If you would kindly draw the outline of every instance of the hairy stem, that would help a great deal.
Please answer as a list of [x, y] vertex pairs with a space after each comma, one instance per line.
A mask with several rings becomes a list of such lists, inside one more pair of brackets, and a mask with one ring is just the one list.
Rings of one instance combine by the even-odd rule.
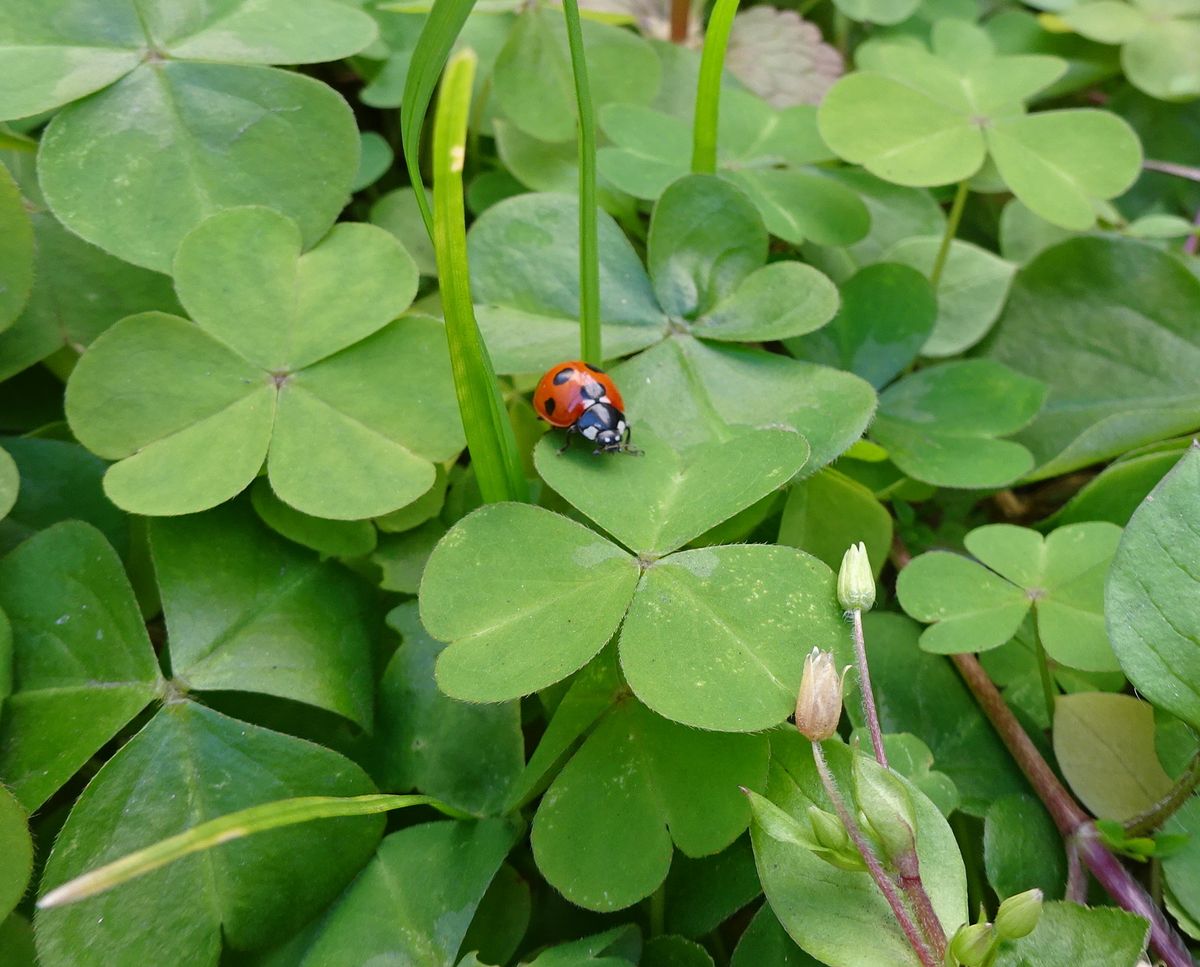
[[967, 198], [968, 190], [967, 182], [963, 181], [958, 186], [948, 215], [945, 229], [930, 276], [930, 281], [935, 293], [939, 286], [952, 243], [957, 233]]
[[852, 630], [863, 715], [868, 727], [875, 757], [879, 764], [885, 768], [889, 768], [883, 741], [870, 676], [866, 652], [861, 609], [851, 610]]
[[1167, 967], [1195, 967], [1182, 940], [1147, 893], [1131, 874], [1103, 844], [1094, 824], [1061, 783], [1028, 737], [975, 656], [968, 654], [950, 656], [960, 674], [998, 734], [1047, 809], [1068, 846], [1077, 849], [1079, 858], [1100, 884], [1121, 907], [1148, 920], [1151, 927], [1150, 946]]
[[599, 304], [599, 270], [595, 120], [577, 0], [563, 0], [563, 9], [573, 74], [578, 116], [578, 130], [580, 277], [580, 321], [581, 355], [584, 361], [597, 366], [603, 364]]
[[1068, 872], [1065, 894], [1065, 900], [1080, 905], [1086, 905], [1087, 897], [1087, 874], [1083, 867], [1077, 846], [1072, 842], [1067, 845], [1066, 853]]
[[1180, 808], [1188, 801], [1192, 793], [1200, 783], [1200, 754], [1197, 754], [1169, 792], [1165, 796], [1142, 813], [1125, 821], [1124, 826], [1126, 833], [1131, 836], [1141, 836], [1159, 828]]
[[812, 745], [814, 760], [826, 793], [852, 841], [863, 859], [874, 881], [884, 896], [905, 936], [924, 967], [938, 967], [940, 961], [932, 952], [913, 921], [890, 876], [882, 865], [850, 811], [838, 788], [820, 743], [814, 741]]
[[927, 941], [940, 961], [945, 958], [947, 941], [943, 927], [933, 908], [932, 903], [925, 889], [920, 874], [919, 861], [915, 849], [897, 859], [900, 885], [912, 908], [916, 912], [921, 929]]

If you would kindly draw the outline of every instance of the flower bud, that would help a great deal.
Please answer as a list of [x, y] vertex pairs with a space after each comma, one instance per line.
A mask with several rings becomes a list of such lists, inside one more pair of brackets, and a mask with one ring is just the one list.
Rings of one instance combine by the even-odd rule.
[[995, 919], [995, 927], [998, 934], [1006, 940], [1017, 940], [1033, 932], [1039, 921], [1043, 904], [1043, 892], [1035, 888], [1008, 898], [1001, 903]]
[[795, 722], [797, 729], [806, 737], [813, 741], [822, 741], [835, 734], [842, 713], [842, 677], [837, 672], [832, 653], [821, 651], [815, 647], [806, 658], [796, 707]]
[[990, 923], [966, 924], [958, 930], [950, 944], [949, 949], [956, 962], [966, 967], [983, 967], [987, 960], [997, 939], [995, 930]]
[[831, 850], [842, 850], [850, 845], [848, 833], [838, 817], [814, 805], [810, 805], [807, 810], [808, 817], [816, 840], [821, 846]]
[[871, 565], [863, 542], [857, 542], [845, 552], [838, 576], [837, 592], [840, 605], [846, 611], [870, 611], [875, 601], [876, 590]]
[[895, 774], [863, 755], [856, 755], [853, 761], [853, 774], [856, 803], [879, 840], [883, 853], [894, 866], [916, 863], [916, 817], [911, 797], [903, 783]]

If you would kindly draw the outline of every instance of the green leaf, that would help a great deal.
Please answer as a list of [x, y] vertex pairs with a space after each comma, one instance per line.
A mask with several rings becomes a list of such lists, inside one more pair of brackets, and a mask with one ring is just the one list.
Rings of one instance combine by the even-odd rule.
[[1119, 529], [1108, 523], [1096, 522], [1059, 527], [1046, 538], [1032, 530], [1004, 524], [977, 527], [965, 537], [966, 548], [980, 563], [942, 551], [922, 555], [905, 568], [897, 582], [897, 594], [906, 612], [922, 621], [937, 622], [922, 635], [921, 646], [927, 650], [943, 653], [982, 651], [1005, 644], [1015, 633], [1031, 606], [1036, 613], [1038, 634], [1050, 657], [1069, 667], [1095, 671], [1116, 671], [1116, 663], [1103, 625], [1103, 583], [1120, 536]]
[[[1003, 308], [1017, 266], [973, 244], [954, 239], [944, 264], [937, 291], [938, 314], [933, 329], [921, 350], [922, 355], [936, 357], [957, 355], [979, 342], [995, 322]], [[934, 265], [942, 239], [930, 236], [909, 238], [892, 247], [884, 256], [887, 261], [908, 265], [928, 276]]]
[[1043, 806], [1030, 795], [1016, 794], [997, 799], [988, 809], [985, 817], [983, 834], [984, 862], [988, 881], [1000, 898], [1007, 898], [1033, 888], [1039, 888], [1048, 899], [1061, 898], [1064, 893], [1066, 873], [1065, 853], [1061, 836]]
[[549, 882], [577, 905], [602, 912], [625, 908], [653, 892], [665, 880], [672, 857], [672, 842], [691, 857], [714, 853], [729, 845], [746, 827], [750, 812], [738, 786], [760, 787], [765, 780], [769, 745], [764, 736], [732, 736], [696, 731], [658, 717], [634, 700], [617, 703], [555, 780], [543, 798], [533, 824], [532, 842], [537, 865]]
[[6, 378], [65, 347], [78, 354], [113, 323], [126, 316], [154, 309], [175, 313], [181, 311], [168, 277], [121, 261], [66, 230], [52, 215], [43, 211], [31, 215], [36, 245], [33, 291], [26, 306], [11, 328], [0, 335], [0, 378]]
[[373, 770], [382, 788], [402, 790], [418, 789], [458, 808], [480, 815], [500, 813], [524, 765], [524, 743], [520, 726], [520, 709], [517, 703], [481, 705], [456, 701], [439, 692], [434, 679], [434, 664], [444, 646], [432, 639], [420, 624], [415, 601], [396, 607], [388, 616], [388, 624], [403, 636], [403, 643], [390, 661], [379, 685], [378, 708], [371, 745], [377, 764]]
[[1049, 385], [1046, 407], [1017, 439], [1032, 450], [1037, 461], [1036, 479], [1054, 476], [1116, 456], [1136, 446], [1196, 429], [1200, 395], [1187, 372], [1200, 362], [1200, 338], [1193, 323], [1200, 308], [1200, 281], [1175, 259], [1146, 243], [1108, 238], [1076, 238], [1045, 251], [1018, 273], [1006, 310], [986, 346], [985, 354]]
[[646, 945], [640, 967], [713, 967], [714, 962], [712, 957], [704, 947], [694, 941], [675, 935], [660, 935], [649, 940]]
[[516, 838], [516, 829], [500, 820], [487, 820], [477, 823], [434, 822], [413, 826], [387, 836], [371, 861], [323, 917], [292, 942], [265, 960], [263, 967], [354, 967], [368, 962], [395, 959], [413, 967], [441, 967], [453, 964], [474, 913]]
[[85, 521], [99, 530], [118, 553], [128, 554], [130, 542], [128, 519], [102, 494], [101, 479], [107, 464], [78, 445], [57, 440], [24, 437], [3, 439], [4, 448], [13, 459], [20, 474], [20, 487], [16, 501], [7, 517], [0, 522], [0, 552], [7, 552], [24, 540], [60, 521], [71, 519]]
[[1200, 480], [1200, 449], [1193, 445], [1134, 513], [1114, 557], [1105, 592], [1105, 609], [1109, 636], [1123, 670], [1142, 697], [1200, 728], [1200, 607], [1197, 598], [1197, 577], [1191, 564], [1200, 552], [1200, 538], [1195, 529], [1197, 490]]
[[947, 819], [959, 807], [959, 794], [953, 782], [944, 772], [933, 769], [934, 759], [931, 749], [919, 738], [909, 733], [883, 735], [885, 749], [888, 759], [889, 767], [907, 779], [932, 801]]
[[986, 135], [990, 155], [1006, 184], [1027, 207], [1054, 225], [1083, 232], [1095, 225], [1094, 199], [1110, 199], [1130, 188], [1140, 172], [1142, 154], [1140, 142], [1130, 126], [1120, 117], [1106, 111], [1077, 109], [1045, 112], [1035, 115], [1000, 119], [987, 128]]
[[39, 807], [161, 691], [162, 681], [138, 607], [117, 555], [96, 530], [80, 521], [54, 525], [24, 543], [0, 562], [0, 605], [12, 623], [13, 693], [4, 703], [4, 717], [0, 729], [0, 773], [27, 811]]
[[[1184, 834], [1189, 837], [1187, 843], [1177, 852], [1162, 859], [1162, 867], [1167, 886], [1175, 902], [1171, 906], [1179, 905], [1190, 916], [1194, 918], [1200, 913], [1200, 835], [1200, 796], [1193, 795], [1166, 823], [1164, 830], [1167, 834]], [[1178, 910], [1171, 909], [1179, 920]]]
[[34, 283], [34, 236], [31, 222], [20, 189], [7, 169], [0, 163], [0, 223], [5, 224], [5, 232], [0, 241], [0, 332], [8, 328], [20, 313], [28, 300]]
[[620, 658], [627, 682], [640, 699], [659, 714], [693, 727], [723, 731], [757, 731], [781, 723], [795, 708], [806, 650], [816, 646], [848, 657], [848, 638], [834, 592], [834, 575], [825, 565], [801, 552], [786, 547], [732, 545], [681, 552], [657, 562], [644, 571], [621, 631]]
[[722, 171], [722, 176], [740, 187], [758, 207], [770, 233], [794, 245], [807, 241], [823, 245], [848, 245], [860, 240], [868, 233], [870, 216], [862, 201], [851, 191], [837, 182], [816, 173], [821, 169], [801, 170], [769, 168], [738, 168]]
[[[293, 933], [335, 896], [374, 851], [383, 825], [382, 816], [335, 819], [274, 830], [198, 853], [95, 897], [39, 914], [37, 939], [41, 962], [48, 967], [83, 967], [130, 959], [150, 961], [161, 958], [181, 967], [216, 964], [223, 939], [234, 949], [261, 947]], [[225, 717], [187, 700], [169, 703], [100, 770], [79, 799], [60, 834], [46, 868], [44, 885], [52, 888], [85, 871], [219, 815], [276, 799], [315, 795], [358, 795], [374, 791], [364, 772], [347, 760], [327, 749]]]
[[594, 964], [600, 967], [622, 967], [633, 964], [640, 959], [642, 948], [641, 933], [635, 925], [631, 924], [573, 942], [554, 946], [542, 952], [533, 960], [528, 962], [527, 967], [587, 967]]
[[920, 5], [920, 0], [837, 0], [836, 6], [839, 11], [851, 20], [886, 25], [898, 24], [907, 19]]
[[1036, 930], [1028, 936], [1003, 946], [995, 967], [1026, 967], [1031, 964], [1070, 964], [1074, 967], [1134, 967], [1141, 959], [1149, 930], [1149, 924], [1140, 917], [1112, 907], [1090, 908], [1067, 902], [1051, 902], [1044, 905]]
[[[346, 201], [358, 161], [359, 142], [352, 114], [343, 99], [324, 84], [299, 74], [267, 68], [171, 60], [140, 66], [113, 87], [57, 113], [43, 136], [38, 158], [41, 186], [53, 212], [70, 230], [122, 259], [165, 272], [181, 239], [207, 216], [233, 206], [264, 205], [296, 220], [306, 244], [311, 245], [327, 231]], [[121, 122], [132, 116], [140, 120], [135, 128]]]
[[797, 946], [784, 929], [768, 904], [763, 904], [741, 937], [731, 959], [731, 967], [820, 967], [819, 963]]
[[739, 426], [788, 426], [798, 431], [809, 443], [813, 452], [806, 467], [814, 470], [829, 462], [859, 438], [872, 416], [875, 398], [870, 386], [853, 375], [749, 348], [714, 346], [680, 333], [623, 364], [612, 373], [622, 391], [634, 429], [645, 426], [653, 435], [682, 449], [704, 442], [729, 439]]
[[387, 140], [376, 132], [360, 132], [360, 154], [359, 165], [351, 188], [351, 192], [358, 192], [378, 181], [390, 168], [394, 160], [394, 154]]
[[392, 190], [381, 197], [371, 206], [370, 221], [395, 236], [410, 254], [421, 275], [432, 277], [437, 275], [436, 259], [432, 243], [424, 227], [414, 188], [406, 187]]
[[0, 874], [0, 919], [7, 918], [25, 893], [33, 869], [33, 845], [28, 824], [28, 815], [19, 801], [7, 787], [0, 785], [0, 849], [5, 857], [5, 862]]
[[254, 509], [264, 523], [286, 538], [325, 555], [340, 557], [355, 557], [370, 553], [376, 545], [377, 533], [370, 521], [332, 521], [304, 514], [287, 505], [276, 496], [265, 478], [259, 478], [252, 486], [250, 493]]
[[1017, 479], [1033, 467], [1033, 457], [1023, 445], [995, 438], [1013, 433], [1033, 420], [1046, 394], [1044, 384], [991, 361], [974, 359], [953, 362], [917, 371], [881, 393], [879, 415], [871, 429], [871, 438], [885, 448], [893, 462], [908, 476], [933, 485], [971, 489], [1000, 487]]
[[1055, 523], [1064, 524], [1086, 521], [1106, 520], [1121, 526], [1126, 525], [1139, 505], [1187, 450], [1185, 443], [1161, 451], [1135, 453], [1108, 466], [1078, 490], [1053, 518]]
[[0, 519], [4, 518], [16, 503], [19, 495], [20, 477], [18, 467], [8, 452], [0, 447]]
[[933, 290], [921, 273], [905, 265], [884, 263], [863, 267], [841, 285], [841, 307], [833, 321], [818, 332], [785, 342], [789, 351], [798, 358], [852, 372], [879, 388], [887, 384], [916, 358], [932, 332], [938, 312]]
[[808, 265], [792, 261], [781, 261], [764, 266], [751, 273], [736, 290], [693, 324], [692, 331], [702, 338], [726, 341], [771, 341], [801, 335], [824, 326], [838, 312], [838, 289], [824, 274]]
[[[474, 223], [468, 236], [472, 291], [479, 322], [498, 373], [539, 371], [564, 358], [572, 358], [578, 353], [579, 257], [578, 205], [563, 195], [527, 194], [499, 203], [488, 210]], [[604, 213], [599, 213], [600, 307], [606, 355], [617, 357], [658, 342], [666, 334], [666, 321], [641, 261], [616, 223]]]
[[[78, 437], [97, 454], [120, 461], [106, 474], [105, 489], [117, 505], [148, 514], [176, 514], [207, 509], [237, 494], [255, 477], [266, 457], [273, 492], [295, 509], [313, 516], [352, 520], [383, 514], [416, 499], [434, 483], [433, 461], [455, 456], [463, 445], [440, 324], [415, 316], [389, 324], [415, 291], [416, 271], [406, 254], [387, 233], [369, 226], [341, 225], [303, 257], [293, 224], [267, 209], [246, 208], [215, 215], [185, 241], [176, 264], [180, 294], [196, 316], [196, 324], [161, 313], [130, 317], [104, 333], [75, 368], [68, 389], [67, 414]], [[363, 265], [388, 278], [361, 277]], [[340, 283], [342, 275], [361, 279], [353, 287]], [[215, 448], [224, 450], [221, 462], [208, 459]]]
[[[956, 671], [946, 659], [924, 652], [918, 646], [920, 626], [898, 614], [872, 612], [864, 617], [865, 636], [872, 677], [877, 693], [887, 698], [878, 704], [881, 724], [886, 733], [908, 732], [918, 736], [931, 748], [937, 768], [951, 778], [961, 795], [963, 812], [982, 817], [991, 802], [1008, 795], [1028, 792], [1028, 786]], [[849, 702], [848, 714], [859, 728], [864, 726], [857, 703]]]
[[172, 673], [187, 689], [205, 691], [251, 691], [295, 700], [336, 712], [366, 728], [371, 724], [372, 698], [370, 607], [364, 588], [353, 576], [333, 565], [320, 563], [311, 555], [267, 531], [242, 504], [195, 516], [157, 520], [151, 524], [150, 543], [167, 625]]
[[[483, 507], [457, 523], [431, 555], [421, 586], [421, 620], [432, 636], [450, 644], [437, 661], [437, 682], [447, 694], [462, 700], [495, 702], [516, 698], [557, 682], [588, 662], [613, 635], [627, 608], [638, 579], [637, 563], [621, 549], [579, 524], [542, 509], [513, 503]], [[586, 622], [576, 620], [586, 612]]]
[[1171, 790], [1172, 781], [1161, 766], [1155, 753], [1153, 708], [1131, 696], [1094, 692], [1059, 696], [1056, 701], [1053, 734], [1055, 756], [1064, 776], [1074, 792], [1091, 813], [1103, 819], [1126, 820], [1149, 809]]
[[597, 461], [593, 455], [581, 449], [561, 455], [556, 452], [556, 441], [547, 435], [535, 449], [535, 467], [549, 486], [633, 552], [659, 557], [677, 549], [788, 482], [804, 466], [810, 449], [801, 435], [783, 430], [755, 430], [744, 432], [723, 443], [701, 444], [682, 453], [649, 434], [638, 437], [645, 454], [635, 459]]
[[512, 962], [529, 927], [532, 913], [532, 896], [529, 882], [510, 865], [506, 863], [501, 866], [480, 903], [469, 928], [460, 945], [460, 950], [472, 950], [482, 963], [506, 964]]
[[[832, 967], [891, 967], [920, 964], [877, 887], [866, 872], [849, 872], [832, 866], [801, 845], [773, 838], [757, 817], [751, 828], [755, 853], [768, 902], [793, 939], [810, 954]], [[937, 916], [949, 935], [966, 919], [966, 877], [955, 837], [937, 807], [905, 780], [897, 778], [911, 797], [917, 823], [917, 849], [923, 882]], [[807, 809], [810, 804], [832, 812], [813, 763], [811, 744], [798, 733], [781, 733], [773, 738], [771, 770], [766, 797], [790, 817], [807, 825]], [[840, 789], [851, 789], [850, 767], [852, 751], [838, 741], [825, 742], [825, 749]]]
[[385, 590], [414, 594], [418, 592], [425, 567], [435, 546], [445, 534], [447, 529], [440, 520], [433, 519], [417, 527], [395, 535], [385, 535], [370, 558], [383, 571], [379, 586]]
[[714, 930], [762, 893], [748, 836], [741, 837], [729, 847], [715, 855], [693, 859], [684, 855], [675, 856], [665, 886], [665, 928], [668, 932], [699, 939]]
[[441, 465], [435, 465], [436, 478], [433, 485], [415, 501], [376, 520], [376, 525], [383, 533], [398, 533], [410, 530], [438, 516], [442, 511], [446, 499], [448, 475]]
[[865, 543], [874, 572], [878, 575], [886, 561], [891, 547], [893, 526], [891, 515], [867, 488], [834, 469], [828, 468], [795, 484], [789, 490], [779, 527], [778, 542], [804, 550], [835, 570], [839, 568], [847, 547], [860, 541]]
[[746, 196], [735, 187], [713, 175], [687, 175], [671, 185], [658, 200], [652, 215], [647, 243], [647, 264], [660, 307], [670, 316], [693, 319], [708, 312], [737, 289], [748, 276], [767, 261], [768, 237], [759, 214]]
[[[523, 11], [496, 61], [493, 78], [494, 93], [500, 113], [527, 133], [547, 142], [566, 141], [575, 136], [576, 108], [564, 22], [558, 10], [533, 6]], [[618, 27], [588, 19], [582, 23], [591, 86], [597, 109], [608, 103], [647, 104], [658, 90], [661, 67], [652, 47], [639, 36]]]

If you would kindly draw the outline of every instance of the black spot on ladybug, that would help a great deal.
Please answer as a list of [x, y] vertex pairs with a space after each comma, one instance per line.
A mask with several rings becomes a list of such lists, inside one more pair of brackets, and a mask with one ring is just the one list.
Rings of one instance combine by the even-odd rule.
[[604, 374], [605, 370], [602, 369], [590, 364], [585, 364], [586, 368], [591, 371], [598, 374]]
[[553, 376], [553, 385], [562, 385], [570, 379], [574, 371], [572, 368], [568, 367], [561, 370]]
[[547, 398], [543, 404], [543, 410], [547, 416], [552, 415], [556, 407], [556, 401], [552, 398]]

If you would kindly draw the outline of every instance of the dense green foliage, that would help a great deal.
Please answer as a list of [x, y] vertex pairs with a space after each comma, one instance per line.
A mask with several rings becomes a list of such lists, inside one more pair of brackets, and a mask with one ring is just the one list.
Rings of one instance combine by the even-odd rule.
[[[3, 0], [0, 18], [0, 957], [3, 967], [363, 967], [1135, 967], [1145, 957], [1182, 967], [1200, 947], [1200, 574], [1200, 152], [1200, 8], [1194, 0], [781, 0], [787, 8], [679, 2], [462, 0]], [[529, 403], [540, 373], [576, 357], [604, 365], [621, 392], [639, 455], [562, 452]]]

